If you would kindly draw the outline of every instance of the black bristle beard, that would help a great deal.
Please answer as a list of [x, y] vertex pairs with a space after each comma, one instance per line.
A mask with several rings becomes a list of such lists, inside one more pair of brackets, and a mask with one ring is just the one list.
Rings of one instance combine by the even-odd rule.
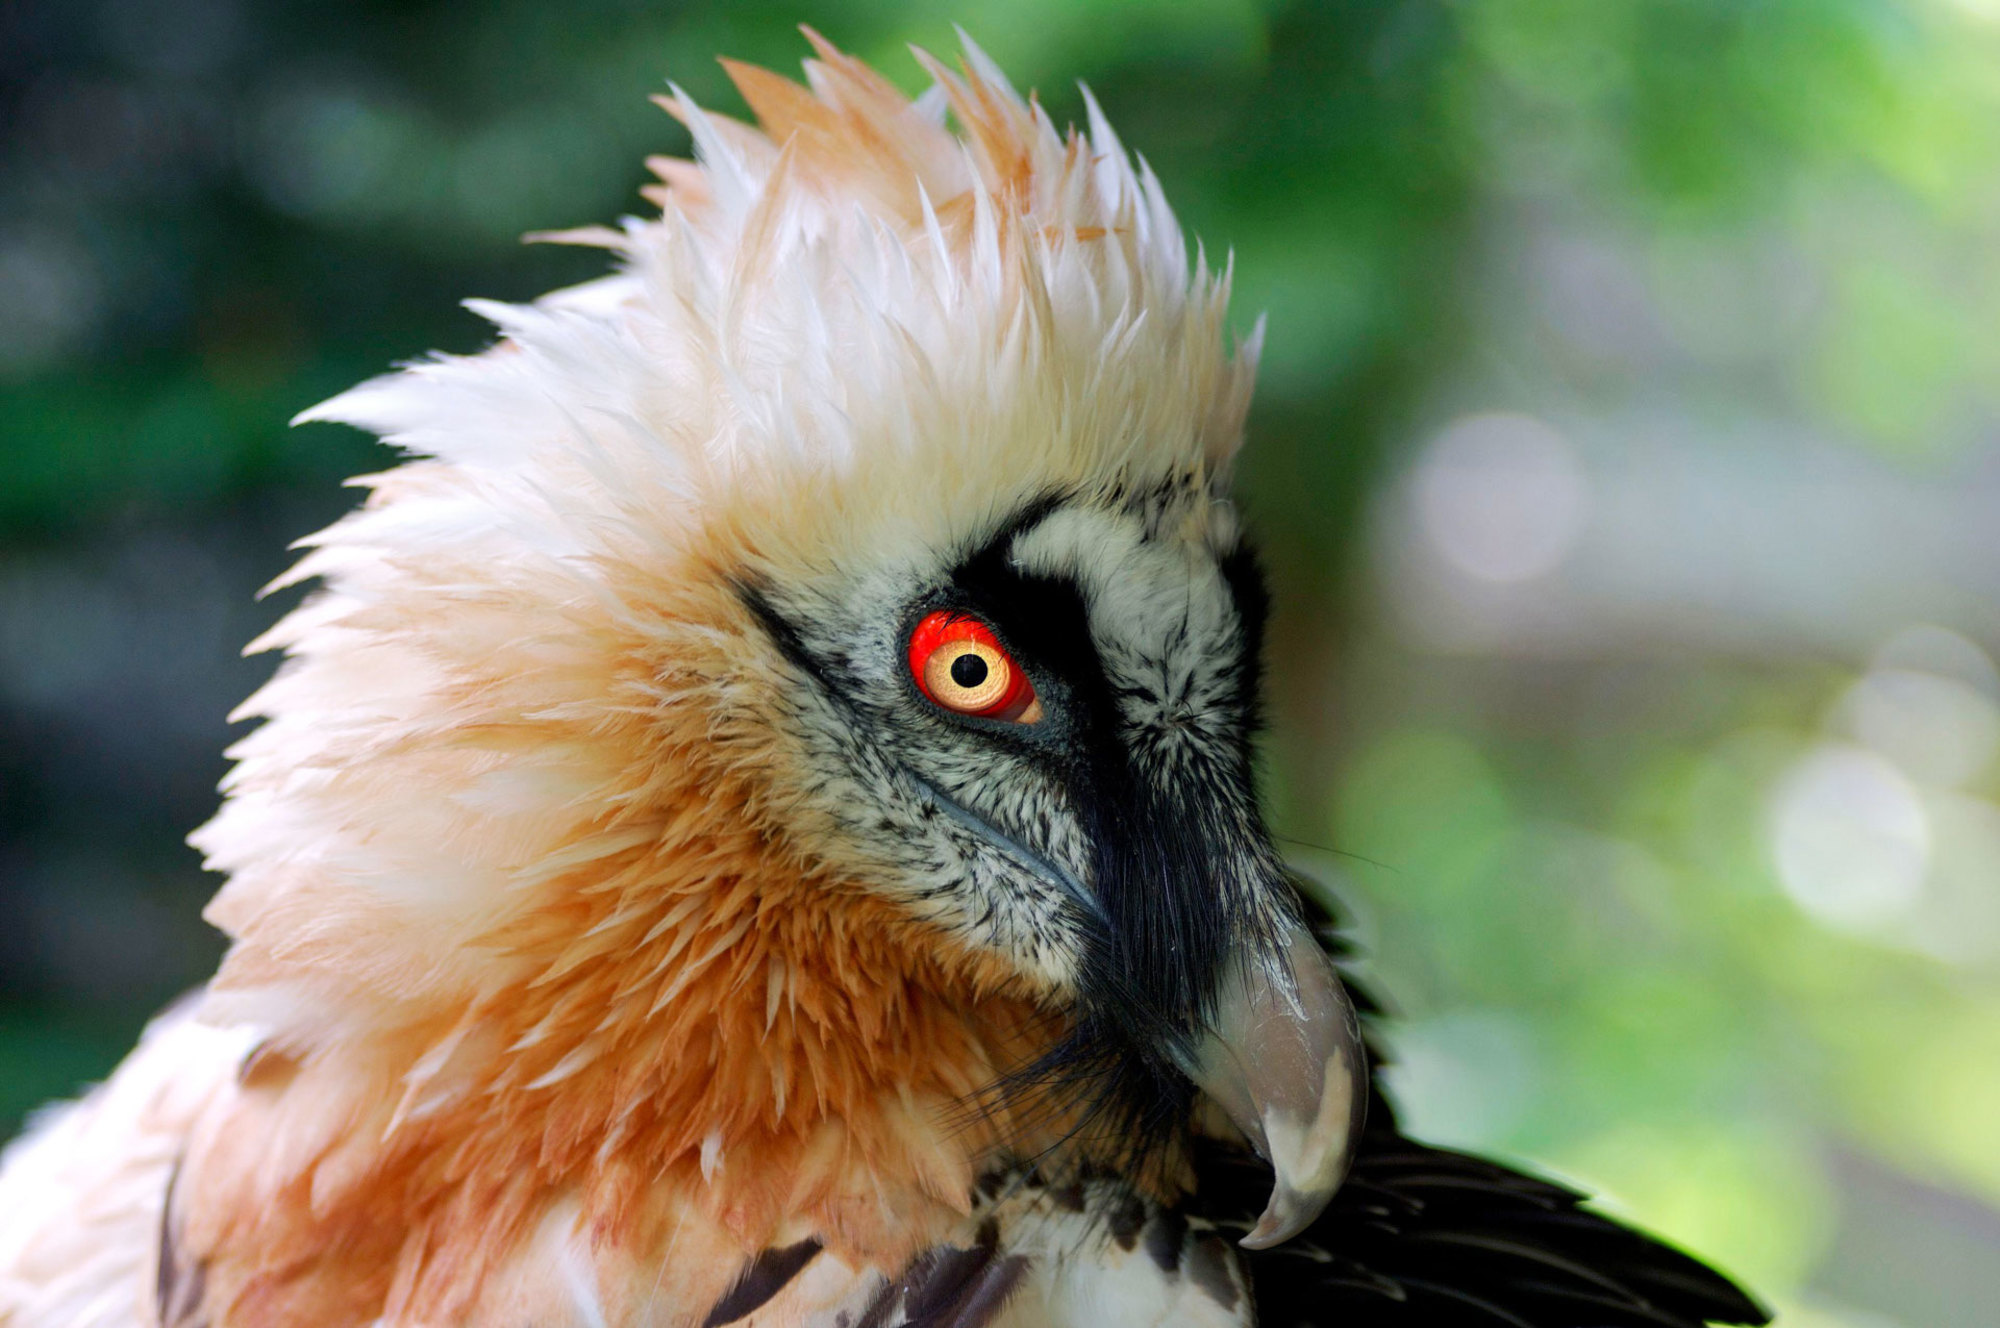
[[1197, 1092], [1175, 1060], [1175, 1050], [1190, 1048], [1212, 1020], [1221, 974], [1238, 946], [1258, 944], [1264, 929], [1220, 882], [1238, 878], [1238, 864], [1216, 860], [1239, 836], [1208, 824], [1226, 800], [1202, 798], [1194, 805], [1170, 805], [1142, 788], [1128, 787], [1101, 803], [1094, 841], [1099, 847], [1093, 881], [1105, 915], [1094, 932], [1075, 1003], [1045, 1052], [1007, 1076], [996, 1088], [1012, 1116], [1041, 1132], [1056, 1119], [1067, 1123], [1059, 1147], [1133, 1175], [1173, 1164], [1188, 1136]]
[[[1168, 1169], [1181, 1157], [1191, 1128], [1195, 1088], [1163, 1057], [1130, 1041], [1122, 1014], [1104, 1013], [1077, 1017], [1040, 1057], [1003, 1078], [992, 1093], [1025, 1136], [1042, 1142], [1023, 1153], [1050, 1174], [1100, 1170], [1138, 1177]], [[1052, 1141], [1048, 1138], [1052, 1126], [1060, 1130]]]

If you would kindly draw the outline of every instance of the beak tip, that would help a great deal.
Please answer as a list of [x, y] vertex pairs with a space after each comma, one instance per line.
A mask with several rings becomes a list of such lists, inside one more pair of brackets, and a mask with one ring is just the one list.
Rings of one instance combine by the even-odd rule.
[[1326, 1208], [1347, 1174], [1363, 1129], [1367, 1102], [1367, 1056], [1356, 1014], [1328, 957], [1302, 928], [1294, 926], [1274, 962], [1253, 963], [1225, 987], [1226, 995], [1202, 1044], [1184, 1057], [1184, 1072], [1232, 1121], [1252, 1148], [1271, 1165], [1275, 1183], [1262, 1216], [1240, 1243], [1245, 1249], [1262, 1250], [1284, 1243], [1307, 1229]]
[[1269, 1249], [1289, 1241], [1310, 1226], [1328, 1204], [1334, 1192], [1332, 1188], [1310, 1193], [1302, 1193], [1281, 1182], [1274, 1189], [1266, 1208], [1253, 1229], [1240, 1240], [1240, 1246], [1253, 1250]]

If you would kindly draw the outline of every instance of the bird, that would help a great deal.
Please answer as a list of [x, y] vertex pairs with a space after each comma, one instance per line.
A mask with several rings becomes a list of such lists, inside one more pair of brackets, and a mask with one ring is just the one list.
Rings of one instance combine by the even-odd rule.
[[1190, 248], [1153, 170], [1123, 146], [1087, 89], [1085, 127], [1061, 129], [967, 37], [955, 66], [916, 51], [930, 87], [915, 99], [808, 28], [804, 82], [725, 60], [755, 123], [707, 111], [677, 87], [658, 100], [692, 135], [691, 158], [651, 158], [653, 216], [544, 237], [609, 250], [611, 274], [522, 304], [468, 301], [496, 330], [487, 349], [412, 362], [301, 414], [374, 432], [401, 456], [276, 584], [310, 591], [252, 647], [283, 661], [233, 718], [262, 721], [231, 748], [220, 811], [190, 839], [225, 880], [204, 915], [230, 938], [214, 979], [157, 1018], [105, 1084], [39, 1117], [0, 1163], [0, 1324], [7, 1328], [610, 1328], [1249, 1328], [1763, 1324], [1766, 1310], [1725, 1276], [1545, 1179], [1406, 1137], [1379, 1085], [1378, 1019], [1329, 899], [1285, 865], [1254, 785], [1267, 593], [1231, 488], [1264, 330], [1230, 331], [1231, 266]]

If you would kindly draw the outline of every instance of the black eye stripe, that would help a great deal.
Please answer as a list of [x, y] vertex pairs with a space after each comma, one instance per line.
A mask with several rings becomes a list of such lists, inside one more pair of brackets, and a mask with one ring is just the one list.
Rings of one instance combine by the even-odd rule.
[[[1081, 588], [1072, 577], [1026, 573], [1013, 563], [1012, 552], [1019, 541], [1065, 504], [1061, 497], [1041, 499], [1019, 512], [952, 573], [953, 601], [982, 617], [1023, 666], [1055, 675], [1081, 704], [1097, 709], [1101, 723], [1114, 720], [1117, 701], [1150, 697], [1146, 688], [1113, 683], [1095, 649], [1088, 607]], [[1268, 593], [1253, 548], [1245, 540], [1217, 561], [1240, 625], [1233, 700], [1250, 723], [1243, 726], [1246, 739], [1258, 716], [1262, 671], [1262, 646], [1269, 605]]]
[[1093, 643], [1083, 594], [1072, 580], [1026, 574], [1011, 563], [1011, 548], [1024, 525], [1013, 523], [954, 569], [946, 595], [953, 605], [985, 621], [1017, 664], [1024, 669], [1059, 723], [1041, 726], [1030, 738], [1043, 757], [1075, 770], [1084, 749], [1112, 742], [1116, 727], [1107, 722], [1115, 710], [1112, 692]]
[[[1072, 579], [1026, 574], [1011, 564], [1013, 544], [1063, 505], [1065, 496], [1053, 493], [1025, 506], [955, 569], [943, 595], [930, 597], [911, 619], [911, 626], [930, 608], [952, 606], [984, 619], [1004, 648], [1031, 674], [1059, 680], [1070, 702], [1106, 721], [1115, 715], [1116, 702], [1136, 694], [1111, 683], [1096, 652], [1082, 592]], [[1246, 541], [1219, 560], [1219, 568], [1242, 626], [1235, 698], [1248, 722], [1243, 728], [1245, 747], [1259, 717], [1262, 646], [1269, 597], [1253, 551]], [[828, 697], [850, 707], [857, 703], [856, 683], [844, 658], [823, 656], [773, 602], [764, 583], [745, 578], [736, 583], [737, 594], [786, 657], [810, 677]]]

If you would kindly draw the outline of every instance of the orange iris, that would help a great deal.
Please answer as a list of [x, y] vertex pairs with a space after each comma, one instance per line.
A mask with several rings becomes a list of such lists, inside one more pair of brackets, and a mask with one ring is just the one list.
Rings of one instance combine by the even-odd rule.
[[913, 631], [909, 645], [909, 665], [919, 688], [931, 701], [955, 713], [1027, 723], [1041, 719], [1041, 707], [1025, 672], [999, 644], [992, 631], [976, 619], [946, 610], [928, 614]]

